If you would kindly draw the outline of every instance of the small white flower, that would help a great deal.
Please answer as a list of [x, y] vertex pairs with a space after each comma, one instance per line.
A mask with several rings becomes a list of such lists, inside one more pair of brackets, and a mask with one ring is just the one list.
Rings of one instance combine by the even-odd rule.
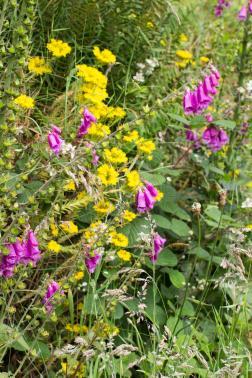
[[244, 208], [252, 208], [252, 199], [251, 198], [247, 198], [242, 204], [241, 207]]
[[252, 80], [251, 80], [249, 81], [248, 81], [247, 85], [246, 83], [246, 88], [249, 93], [252, 94]]
[[136, 82], [144, 83], [145, 80], [143, 72], [140, 71], [138, 72], [133, 76], [133, 80], [138, 81]]

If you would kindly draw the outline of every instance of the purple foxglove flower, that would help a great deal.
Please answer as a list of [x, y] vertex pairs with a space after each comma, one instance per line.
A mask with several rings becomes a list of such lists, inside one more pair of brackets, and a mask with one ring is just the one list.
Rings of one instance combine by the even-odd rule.
[[81, 121], [81, 124], [78, 131], [78, 136], [79, 138], [83, 136], [88, 133], [88, 130], [92, 123], [94, 123], [97, 121], [94, 115], [86, 108], [85, 108], [83, 113], [83, 117]]
[[242, 134], [246, 134], [248, 132], [249, 126], [248, 122], [244, 122], [241, 127], [239, 133]]
[[144, 196], [146, 205], [148, 210], [149, 210], [153, 209], [155, 201], [155, 197], [152, 196], [152, 195], [146, 187], [144, 190]]
[[1, 257], [0, 270], [0, 276], [6, 277], [6, 278], [10, 277], [14, 274], [14, 270], [16, 266], [20, 261], [21, 258], [23, 254], [23, 247], [21, 243], [22, 242], [17, 241], [16, 242], [11, 244], [7, 244], [6, 246], [9, 250], [9, 254], [7, 255], [2, 255]]
[[145, 182], [145, 186], [150, 193], [152, 197], [156, 197], [158, 194], [158, 190], [150, 183], [146, 181]]
[[216, 152], [220, 150], [224, 145], [228, 143], [229, 139], [228, 136], [225, 131], [216, 127], [212, 125], [211, 125], [203, 132], [202, 139], [207, 146], [214, 152]]
[[154, 236], [153, 241], [153, 249], [150, 253], [149, 255], [152, 262], [154, 263], [157, 261], [159, 253], [161, 252], [166, 242], [166, 239], [161, 237], [157, 232]]
[[43, 305], [44, 304], [47, 311], [49, 313], [53, 310], [52, 299], [52, 298], [57, 291], [59, 291], [60, 287], [58, 283], [54, 281], [52, 281], [49, 285], [47, 289], [46, 293], [42, 301]]
[[210, 114], [206, 114], [205, 117], [206, 121], [210, 123], [212, 123], [214, 119], [212, 115]]
[[248, 10], [246, 5], [244, 5], [240, 10], [238, 14], [238, 19], [241, 21], [245, 21], [247, 18], [248, 14]]
[[213, 85], [212, 87], [211, 81], [209, 76], [206, 76], [203, 83], [203, 88], [206, 95], [211, 94], [211, 95], [215, 95], [217, 92], [217, 91]]
[[210, 82], [213, 87], [218, 87], [219, 85], [219, 83], [215, 75], [215, 74], [212, 73], [210, 76]]
[[137, 211], [141, 213], [143, 213], [147, 211], [148, 211], [145, 199], [144, 192], [143, 193], [142, 189], [139, 189], [136, 195], [136, 201]]
[[58, 155], [61, 149], [61, 148], [63, 141], [60, 137], [61, 131], [61, 129], [54, 125], [52, 126], [52, 130], [48, 135], [48, 142], [50, 149], [56, 154], [54, 155]]
[[224, 9], [223, 8], [221, 5], [217, 5], [214, 10], [214, 13], [216, 17], [220, 17], [222, 14]]
[[21, 259], [21, 262], [25, 265], [29, 264], [27, 263], [32, 263], [34, 267], [38, 261], [41, 257], [41, 252], [38, 247], [38, 242], [32, 230], [30, 230], [28, 234], [27, 242], [23, 243], [24, 250], [23, 255]]
[[197, 149], [200, 148], [201, 145], [200, 140], [196, 132], [193, 131], [189, 129], [187, 129], [186, 132], [186, 140], [190, 142], [193, 142], [193, 148]]
[[90, 273], [94, 273], [95, 270], [97, 266], [100, 262], [101, 258], [101, 255], [100, 255], [97, 250], [93, 251], [93, 256], [89, 251], [86, 255], [85, 260], [85, 264], [89, 272]]
[[252, 13], [252, 1], [250, 1], [249, 4], [249, 11], [251, 15]]
[[201, 83], [198, 87], [197, 92], [197, 98], [200, 105], [201, 109], [203, 109], [207, 108], [212, 101], [212, 98], [210, 96], [206, 95], [204, 91], [203, 86]]
[[194, 107], [192, 101], [192, 93], [187, 89], [184, 95], [183, 101], [184, 113], [187, 115], [192, 114], [194, 111]]
[[213, 73], [218, 81], [221, 77], [220, 73], [219, 72], [215, 67], [212, 72], [212, 75]]

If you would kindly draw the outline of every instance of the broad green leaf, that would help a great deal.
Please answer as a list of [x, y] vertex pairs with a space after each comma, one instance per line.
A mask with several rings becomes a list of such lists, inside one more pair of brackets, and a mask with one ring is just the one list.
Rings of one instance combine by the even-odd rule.
[[188, 221], [192, 220], [191, 219], [190, 215], [184, 210], [180, 207], [174, 202], [175, 203], [170, 203], [168, 207], [166, 207], [165, 211], [168, 213], [173, 214], [179, 218]]
[[168, 266], [173, 267], [177, 265], [178, 261], [176, 256], [173, 252], [168, 249], [165, 249], [159, 254], [158, 259], [156, 263], [157, 266]]
[[173, 119], [186, 125], [189, 125], [190, 123], [190, 121], [189, 120], [182, 117], [176, 114], [170, 113], [168, 113], [168, 116]]
[[172, 283], [176, 288], [180, 288], [184, 287], [185, 283], [185, 278], [183, 274], [177, 270], [169, 269], [169, 277]]
[[140, 233], [149, 234], [151, 230], [150, 229], [150, 225], [148, 221], [146, 219], [142, 218], [137, 218], [119, 230], [121, 232], [128, 237], [129, 241], [129, 246], [132, 246], [139, 242], [139, 235]]
[[113, 313], [114, 319], [120, 319], [122, 318], [124, 314], [124, 310], [123, 306], [119, 303], [118, 302]]
[[182, 309], [181, 315], [184, 316], [193, 316], [195, 313], [193, 305], [189, 301], [185, 301], [185, 302]]
[[205, 214], [210, 218], [216, 222], [218, 223], [220, 221], [221, 213], [221, 212], [217, 206], [213, 205], [208, 205], [205, 211]]
[[171, 222], [171, 226], [170, 230], [179, 236], [184, 237], [188, 236], [191, 230], [186, 223], [180, 220], [174, 219], [173, 218]]
[[146, 172], [140, 172], [141, 177], [145, 180], [148, 181], [154, 185], [159, 186], [165, 183], [166, 180], [165, 177], [159, 174], [154, 174]]
[[161, 215], [155, 214], [153, 214], [152, 217], [152, 219], [156, 222], [157, 226], [158, 226], [165, 229], [170, 229], [171, 225], [170, 221], [168, 219]]
[[191, 128], [202, 128], [206, 123], [206, 121], [204, 117], [202, 116], [196, 116], [191, 120], [190, 124]]
[[164, 211], [168, 212], [170, 207], [177, 201], [177, 197], [178, 197], [176, 190], [169, 184], [165, 184], [160, 187], [160, 192], [161, 190], [164, 194], [164, 196], [163, 198], [158, 204], [160, 208]]
[[215, 125], [226, 128], [232, 130], [236, 127], [236, 123], [234, 121], [226, 120], [221, 120], [213, 122], [215, 123]]
[[188, 253], [188, 254], [192, 254], [195, 255], [200, 258], [208, 261], [210, 258], [210, 254], [204, 249], [200, 247], [198, 247], [191, 249]]
[[147, 305], [146, 309], [145, 307], [145, 312], [148, 317], [151, 321], [156, 323], [160, 326], [165, 324], [167, 317], [165, 312], [161, 306], [157, 305], [154, 307], [153, 302], [148, 302]]
[[0, 323], [0, 345], [9, 347], [7, 348], [12, 348], [19, 351], [27, 351], [30, 349], [29, 346], [24, 338], [18, 330], [11, 327], [7, 325], [2, 323], [1, 325]]

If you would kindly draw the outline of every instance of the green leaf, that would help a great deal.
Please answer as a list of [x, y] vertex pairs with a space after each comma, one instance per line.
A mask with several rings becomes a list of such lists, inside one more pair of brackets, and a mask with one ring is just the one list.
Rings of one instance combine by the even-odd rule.
[[171, 222], [171, 226], [170, 230], [176, 234], [181, 237], [185, 237], [188, 236], [191, 230], [186, 223], [180, 220], [174, 219], [173, 218]]
[[171, 225], [170, 221], [168, 219], [161, 215], [155, 214], [153, 214], [152, 217], [152, 219], [156, 222], [157, 226], [158, 226], [165, 229], [170, 229]]
[[121, 232], [128, 237], [129, 241], [129, 246], [134, 246], [139, 240], [139, 235], [140, 233], [149, 234], [151, 230], [149, 222], [146, 219], [142, 218], [136, 218], [136, 219], [128, 224], [122, 228], [121, 228], [120, 232]]
[[156, 263], [157, 266], [168, 266], [173, 267], [177, 265], [178, 261], [176, 256], [173, 252], [168, 249], [165, 249], [159, 254], [158, 259]]
[[204, 117], [202, 116], [196, 116], [191, 120], [190, 124], [192, 128], [202, 128], [206, 123], [206, 121]]
[[176, 114], [170, 113], [168, 113], [168, 116], [173, 119], [186, 125], [189, 125], [190, 123], [190, 121]]
[[236, 127], [236, 123], [234, 121], [226, 120], [221, 120], [213, 122], [215, 123], [215, 125], [226, 128], [232, 130]]
[[151, 184], [159, 186], [165, 183], [166, 180], [165, 177], [159, 174], [153, 174], [146, 172], [140, 172], [141, 177], [145, 180], [150, 182]]
[[160, 189], [164, 194], [164, 196], [162, 200], [158, 203], [159, 207], [164, 211], [169, 212], [169, 210], [174, 203], [177, 202], [177, 198], [178, 196], [176, 190], [169, 184], [165, 184], [161, 186]]
[[1, 325], [0, 323], [0, 345], [6, 346], [9, 348], [14, 348], [15, 350], [22, 351], [27, 351], [30, 349], [29, 346], [24, 338], [18, 330], [7, 325], [2, 323]]
[[123, 306], [119, 303], [118, 302], [113, 313], [114, 319], [120, 319], [122, 318], [124, 314], [124, 310]]
[[176, 288], [180, 288], [184, 287], [185, 283], [185, 278], [183, 274], [177, 270], [169, 269], [169, 277], [172, 283]]
[[190, 316], [190, 317], [194, 315], [195, 313], [193, 305], [189, 301], [185, 301], [184, 305], [182, 309], [181, 315], [184, 316]]
[[170, 203], [168, 207], [167, 207], [165, 211], [168, 213], [174, 214], [176, 216], [181, 219], [188, 221], [192, 220], [191, 219], [190, 215], [184, 210], [175, 203]]
[[205, 260], [209, 261], [210, 257], [210, 254], [204, 249], [200, 247], [198, 247], [191, 249], [188, 253], [188, 254], [192, 254], [195, 255], [200, 258]]
[[216, 222], [219, 223], [221, 216], [221, 212], [217, 206], [213, 205], [208, 205], [205, 211], [205, 214], [210, 218]]

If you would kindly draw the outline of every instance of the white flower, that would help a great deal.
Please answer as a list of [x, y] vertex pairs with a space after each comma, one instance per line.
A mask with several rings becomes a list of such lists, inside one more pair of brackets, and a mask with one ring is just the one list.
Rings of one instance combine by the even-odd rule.
[[251, 198], [247, 198], [242, 204], [241, 207], [244, 208], [252, 208], [252, 199]]
[[140, 71], [138, 72], [133, 76], [133, 80], [138, 81], [136, 82], [144, 83], [145, 80], [143, 72]]
[[246, 84], [246, 88], [250, 95], [251, 93], [252, 95], [252, 80], [248, 81], [248, 83]]

